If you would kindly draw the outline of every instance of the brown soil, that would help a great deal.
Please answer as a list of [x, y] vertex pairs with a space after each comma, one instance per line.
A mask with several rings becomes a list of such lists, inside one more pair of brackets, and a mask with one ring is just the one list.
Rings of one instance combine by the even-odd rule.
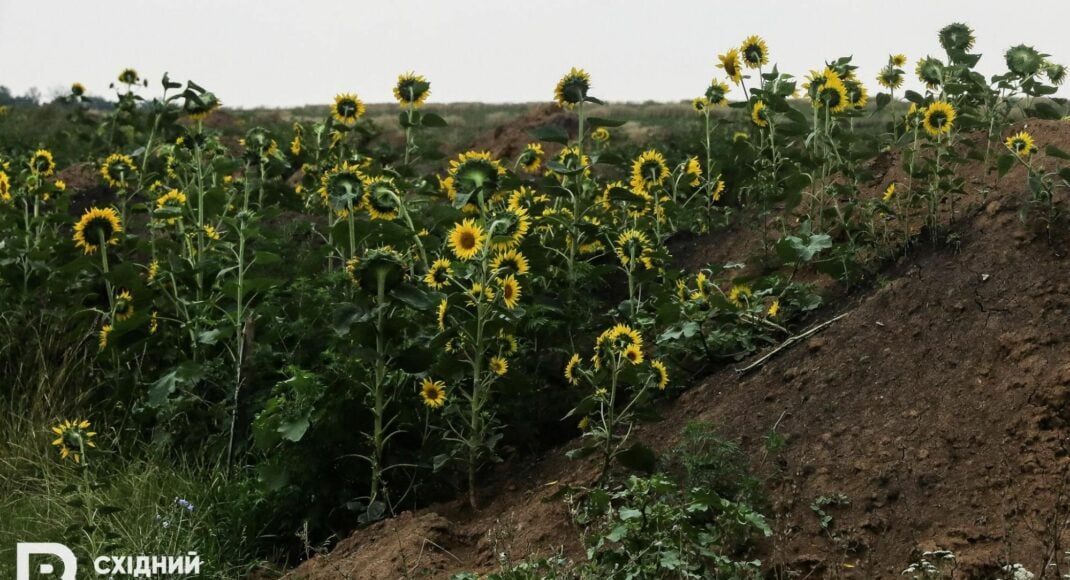
[[[530, 136], [530, 131], [541, 127], [550, 126], [562, 128], [574, 137], [578, 128], [575, 115], [568, 114], [555, 104], [543, 104], [535, 107], [520, 117], [506, 124], [500, 125], [477, 138], [475, 148], [491, 152], [498, 159], [515, 159], [528, 143], [536, 140]], [[561, 146], [552, 146], [548, 147], [544, 144], [547, 154], [556, 153]]]
[[[764, 557], [772, 577], [894, 578], [923, 550], [952, 549], [958, 562], [956, 578], [992, 578], [1002, 565], [1016, 562], [1052, 578], [1070, 538], [1070, 305], [1070, 285], [1061, 242], [1050, 245], [1016, 214], [1027, 190], [1023, 173], [1016, 169], [985, 197], [978, 186], [992, 179], [975, 166], [966, 172], [972, 191], [957, 222], [958, 243], [950, 249], [919, 249], [886, 268], [883, 284], [841, 300], [839, 307], [819, 314], [821, 320], [846, 312], [846, 316], [746, 376], [726, 367], [664, 407], [665, 421], [639, 429], [637, 437], [662, 450], [674, 447], [687, 420], [708, 420], [749, 451], [771, 499], [769, 518], [776, 532]], [[572, 559], [584, 559], [579, 530], [572, 522], [563, 499], [549, 499], [562, 485], [591, 483], [596, 472], [590, 463], [568, 461], [560, 448], [538, 458], [516, 458], [487, 476], [483, 508], [474, 514], [455, 501], [404, 514], [355, 533], [328, 554], [308, 561], [291, 574], [296, 578], [355, 578], [446, 577], [458, 571], [490, 571], [502, 553], [514, 561], [560, 548]], [[734, 236], [722, 233], [703, 244], [701, 237], [673, 248], [695, 254], [680, 261], [691, 267], [745, 257], [746, 245], [716, 243]], [[1029, 129], [1041, 144], [1054, 143], [1070, 150], [1070, 123], [1033, 123]], [[825, 508], [833, 522], [824, 530], [811, 506], [818, 497], [846, 496], [849, 505]], [[787, 440], [784, 449], [768, 455], [763, 441], [773, 429]], [[896, 159], [872, 190], [903, 179]]]

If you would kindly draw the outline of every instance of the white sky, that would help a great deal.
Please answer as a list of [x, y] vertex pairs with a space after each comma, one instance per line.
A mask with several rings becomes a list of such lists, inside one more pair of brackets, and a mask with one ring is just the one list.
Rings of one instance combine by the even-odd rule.
[[927, 54], [942, 55], [935, 33], [946, 23], [963, 20], [976, 29], [983, 73], [1003, 72], [1003, 50], [1017, 43], [1032, 44], [1059, 62], [1070, 64], [1070, 0], [1035, 0], [1012, 3], [983, 0], [809, 0], [752, 2], [704, 0], [309, 0], [0, 0], [0, 83], [18, 94], [37, 86], [46, 97], [80, 80], [95, 95], [109, 94], [107, 86], [122, 68], [131, 66], [150, 79], [153, 95], [165, 70], [176, 80], [192, 79], [216, 93], [227, 106], [286, 106], [328, 102], [337, 92], [354, 91], [367, 102], [389, 101], [397, 74], [413, 69], [432, 82], [432, 101], [526, 102], [551, 100], [555, 82], [575, 64], [592, 74], [592, 95], [612, 101], [679, 100], [698, 96], [718, 72], [715, 56], [752, 34], [763, 35], [780, 70], [801, 76], [837, 56], [854, 55], [864, 81], [875, 93], [874, 75], [892, 51], [908, 55], [911, 78], [914, 60]]

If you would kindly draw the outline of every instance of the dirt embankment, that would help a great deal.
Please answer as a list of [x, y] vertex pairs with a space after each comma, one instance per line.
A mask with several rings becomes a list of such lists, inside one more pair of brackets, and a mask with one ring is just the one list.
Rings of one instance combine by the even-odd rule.
[[[1033, 225], [1022, 224], [1017, 213], [1027, 195], [1024, 175], [1018, 169], [981, 197], [982, 171], [971, 169], [971, 212], [959, 216], [955, 248], [917, 249], [890, 267], [873, 289], [846, 299], [835, 310], [847, 316], [745, 376], [725, 367], [665, 406], [665, 421], [642, 428], [637, 436], [663, 451], [677, 444], [680, 427], [689, 420], [709, 420], [750, 451], [773, 505], [768, 516], [776, 532], [764, 558], [776, 577], [896, 578], [921, 551], [943, 547], [956, 553], [958, 578], [992, 578], [1002, 565], [1016, 562], [1049, 578], [1067, 572], [1063, 553], [1070, 545], [1070, 280], [1062, 242], [1049, 245]], [[565, 502], [547, 499], [563, 485], [590, 483], [596, 472], [589, 463], [566, 461], [563, 448], [540, 457], [515, 458], [492, 474], [484, 491], [485, 507], [473, 514], [454, 501], [403, 515], [357, 532], [325, 556], [308, 561], [293, 573], [298, 578], [355, 578], [446, 577], [455, 571], [490, 571], [501, 553], [516, 560], [560, 548], [570, 557], [583, 559], [579, 528], [572, 524]], [[1039, 141], [1070, 149], [1070, 123], [1034, 123], [1030, 130]], [[820, 498], [842, 497], [846, 502], [822, 508], [832, 519], [823, 528], [813, 506]], [[787, 441], [782, 450], [768, 455], [763, 442], [774, 428]], [[733, 259], [692, 243], [708, 262]], [[894, 164], [877, 188], [897, 176]]]

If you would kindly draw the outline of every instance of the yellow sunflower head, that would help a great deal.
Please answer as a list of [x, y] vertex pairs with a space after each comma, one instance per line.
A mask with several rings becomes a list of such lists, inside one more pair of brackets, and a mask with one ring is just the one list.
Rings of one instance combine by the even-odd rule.
[[705, 96], [710, 106], [727, 106], [728, 102], [727, 95], [730, 89], [728, 85], [720, 81], [713, 80], [705, 92]]
[[641, 348], [633, 344], [624, 348], [623, 355], [624, 359], [635, 365], [641, 364], [643, 362], [644, 358]]
[[397, 190], [392, 179], [384, 176], [377, 176], [365, 182], [364, 187], [365, 192], [363, 206], [373, 220], [382, 220], [391, 221], [397, 218], [400, 212], [400, 194]]
[[521, 287], [514, 275], [511, 274], [500, 280], [500, 289], [503, 302], [507, 309], [513, 310], [518, 305], [522, 292]]
[[115, 319], [120, 322], [130, 319], [134, 314], [134, 301], [132, 293], [127, 290], [122, 290], [116, 295], [114, 303], [115, 313]]
[[132, 68], [126, 68], [121, 71], [117, 78], [118, 78], [119, 82], [129, 85], [140, 83], [140, 77], [138, 72]]
[[430, 94], [430, 84], [425, 77], [416, 74], [412, 72], [408, 72], [399, 76], [394, 88], [393, 93], [395, 98], [402, 107], [406, 107], [411, 106], [415, 108], [419, 107], [426, 101]]
[[491, 244], [492, 249], [499, 251], [514, 249], [519, 246], [530, 230], [531, 222], [527, 209], [520, 207], [515, 207], [496, 214], [494, 220], [495, 224]]
[[75, 225], [73, 239], [77, 248], [82, 247], [87, 255], [98, 251], [101, 240], [110, 245], [118, 244], [118, 234], [122, 232], [121, 220], [117, 212], [111, 208], [89, 208]]
[[11, 190], [11, 186], [10, 179], [6, 172], [0, 170], [0, 201], [5, 202], [10, 202], [13, 198]]
[[455, 195], [458, 188], [464, 192], [473, 192], [481, 187], [488, 196], [498, 191], [501, 177], [506, 173], [505, 168], [488, 152], [469, 151], [460, 155], [457, 159], [450, 162], [449, 178], [452, 178], [451, 187]]
[[542, 163], [544, 156], [544, 152], [541, 144], [537, 143], [530, 143], [525, 146], [518, 159], [520, 167], [528, 174], [533, 174], [537, 172]]
[[453, 227], [448, 237], [448, 242], [451, 250], [456, 257], [462, 260], [469, 260], [473, 258], [483, 249], [486, 236], [486, 232], [472, 219], [466, 219]]
[[583, 70], [572, 67], [570, 71], [560, 79], [555, 88], [554, 98], [559, 106], [570, 109], [583, 102], [587, 97], [590, 86], [590, 75]]
[[632, 163], [630, 184], [634, 190], [646, 192], [662, 184], [669, 177], [669, 171], [664, 158], [660, 152], [652, 149], [643, 152]]
[[423, 278], [424, 282], [430, 287], [437, 290], [444, 288], [450, 283], [449, 279], [451, 264], [450, 260], [444, 258], [440, 258], [435, 260]]
[[863, 84], [855, 80], [844, 82], [847, 95], [847, 99], [850, 106], [856, 109], [861, 109], [865, 107], [868, 102], [868, 92]]
[[346, 215], [350, 206], [356, 209], [363, 205], [366, 192], [365, 186], [368, 179], [361, 173], [358, 167], [347, 162], [343, 162], [325, 172], [320, 179], [319, 195], [324, 206], [332, 209], [342, 215]]
[[30, 157], [29, 166], [32, 172], [43, 177], [51, 176], [54, 172], [56, 165], [51, 152], [45, 149], [39, 149]]
[[650, 246], [649, 240], [645, 233], [635, 229], [627, 229], [618, 236], [615, 252], [622, 266], [630, 269], [634, 268], [637, 262], [643, 264], [646, 269], [653, 269], [652, 259], [653, 251]]
[[685, 174], [691, 178], [688, 184], [692, 187], [697, 187], [701, 184], [702, 168], [697, 157], [689, 157], [685, 166]]
[[740, 61], [740, 55], [738, 49], [732, 48], [724, 54], [718, 56], [719, 63], [717, 67], [723, 69], [729, 80], [738, 85], [742, 79], [742, 73]]
[[877, 77], [877, 81], [879, 85], [888, 89], [893, 90], [900, 88], [904, 82], [904, 76], [901, 70], [890, 65], [882, 68]]
[[664, 363], [658, 360], [653, 360], [650, 364], [656, 373], [657, 379], [656, 387], [660, 390], [664, 390], [668, 384], [669, 378], [667, 369]]
[[950, 103], [941, 100], [933, 103], [926, 108], [922, 124], [927, 133], [935, 138], [950, 133], [956, 116], [956, 112], [954, 108]]
[[513, 249], [496, 253], [491, 263], [491, 267], [496, 271], [522, 276], [528, 273], [530, 269], [529, 264], [525, 256], [519, 250]]
[[725, 189], [725, 184], [719, 175], [714, 185], [711, 189], [711, 198], [713, 202], [719, 201]]
[[895, 194], [896, 190], [896, 183], [891, 183], [886, 189], [882, 195], [882, 201], [886, 203], [892, 200]]
[[756, 101], [751, 110], [751, 119], [753, 124], [763, 128], [768, 126], [769, 122], [769, 113], [764, 102], [760, 100]]
[[105, 324], [107, 325], [102, 326], [99, 332], [98, 340], [99, 350], [104, 351], [108, 347], [110, 335], [114, 327], [110, 324]]
[[752, 291], [748, 286], [742, 285], [734, 285], [730, 291], [729, 296], [729, 301], [736, 305], [738, 307], [744, 307], [749, 305], [749, 300], [752, 295]]
[[770, 318], [776, 318], [779, 312], [780, 308], [780, 303], [779, 299], [775, 299], [770, 306], [767, 312], [767, 316]]
[[691, 105], [693, 110], [699, 113], [705, 113], [708, 109], [710, 105], [709, 99], [704, 96], [702, 97], [698, 97], [692, 100]]
[[604, 143], [610, 141], [610, 133], [607, 128], [603, 127], [599, 127], [591, 133], [591, 139], [596, 142], [600, 143]]
[[341, 124], [348, 126], [352, 126], [364, 115], [366, 108], [364, 104], [355, 94], [349, 93], [335, 95], [334, 102], [331, 107], [331, 115], [334, 120]]
[[440, 331], [445, 331], [446, 327], [446, 319], [448, 311], [448, 299], [444, 298], [440, 302], [438, 309], [438, 325]]
[[71, 85], [70, 91], [72, 96], [76, 97], [80, 97], [84, 95], [86, 91], [85, 87], [81, 82], [76, 82]]
[[573, 354], [567, 364], [564, 371], [564, 375], [569, 384], [574, 386], [579, 384], [579, 380], [577, 374], [578, 367], [581, 362], [581, 358], [579, 354]]
[[431, 408], [439, 408], [443, 406], [447, 399], [445, 382], [437, 381], [427, 377], [422, 380], [421, 385], [421, 396], [425, 405]]
[[506, 374], [508, 370], [508, 361], [501, 357], [495, 356], [490, 359], [489, 364], [489, 368], [495, 375], [502, 376]]
[[1032, 136], [1028, 133], [1023, 131], [1007, 138], [1004, 145], [1015, 155], [1021, 157], [1028, 157], [1036, 150]]
[[889, 62], [892, 66], [897, 67], [903, 67], [907, 62], [907, 57], [901, 53], [889, 56]]
[[92, 439], [97, 433], [90, 430], [91, 424], [88, 420], [67, 420], [51, 428], [51, 430], [56, 436], [51, 445], [58, 447], [62, 459], [71, 459], [76, 463], [80, 463], [87, 449], [97, 447]]
[[127, 187], [131, 178], [136, 175], [137, 169], [133, 158], [128, 155], [113, 153], [106, 158], [100, 169], [100, 173], [104, 181], [110, 186], [114, 188], [119, 189]]
[[749, 68], [756, 69], [768, 64], [768, 50], [766, 42], [760, 36], [752, 35], [745, 40], [740, 47], [740, 51], [743, 63]]

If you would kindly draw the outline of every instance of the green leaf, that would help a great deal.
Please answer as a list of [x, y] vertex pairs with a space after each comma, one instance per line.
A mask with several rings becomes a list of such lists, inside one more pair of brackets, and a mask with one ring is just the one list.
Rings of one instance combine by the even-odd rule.
[[444, 118], [437, 114], [433, 113], [424, 113], [420, 123], [422, 127], [437, 128], [446, 127], [449, 125]]
[[305, 416], [299, 418], [295, 421], [281, 423], [277, 430], [282, 436], [285, 439], [292, 442], [299, 442], [310, 427], [309, 417]]
[[554, 126], [545, 126], [534, 129], [529, 132], [534, 139], [542, 141], [558, 143], [563, 145], [567, 145], [569, 138], [568, 134], [563, 128]]
[[392, 292], [391, 296], [406, 304], [416, 310], [421, 311], [427, 311], [437, 306], [438, 302], [431, 293], [417, 286], [409, 284], [403, 284], [397, 288]]
[[1013, 166], [1015, 162], [1015, 156], [1011, 154], [1004, 154], [999, 157], [997, 161], [997, 168], [999, 177], [1005, 176]]
[[642, 511], [633, 508], [623, 507], [619, 511], [619, 516], [621, 520], [636, 519], [642, 517]]
[[653, 473], [656, 467], [657, 461], [657, 455], [653, 450], [637, 442], [621, 453], [616, 457], [619, 463], [629, 469], [649, 473]]
[[1065, 160], [1070, 160], [1070, 153], [1063, 150], [1057, 146], [1053, 144], [1048, 144], [1045, 149], [1045, 154], [1049, 156]]

